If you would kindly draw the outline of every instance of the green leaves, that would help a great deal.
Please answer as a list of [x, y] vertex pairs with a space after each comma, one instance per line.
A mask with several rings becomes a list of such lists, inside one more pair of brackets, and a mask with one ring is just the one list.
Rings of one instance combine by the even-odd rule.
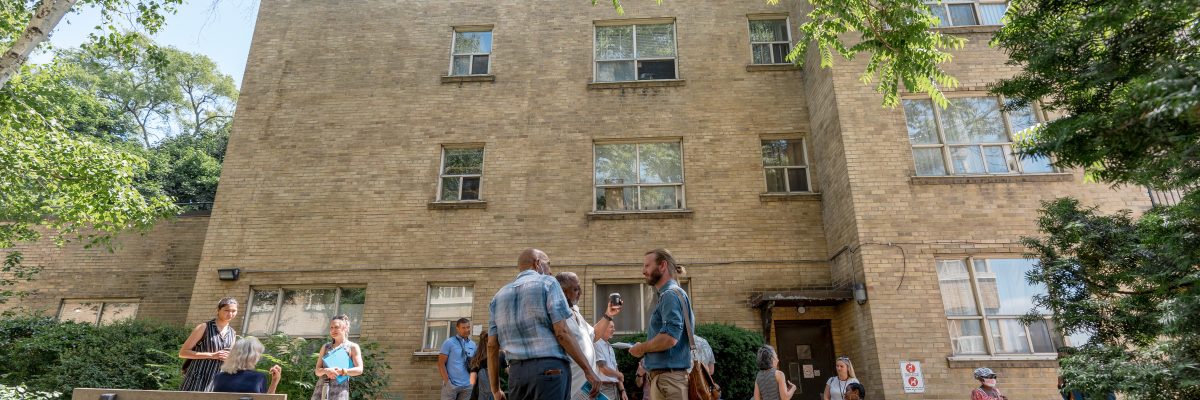
[[[865, 84], [878, 81], [875, 90], [883, 95], [883, 106], [890, 107], [898, 106], [900, 89], [910, 92], [924, 92], [945, 108], [947, 103], [941, 89], [957, 87], [958, 81], [940, 68], [940, 64], [951, 61], [951, 55], [943, 50], [962, 49], [966, 39], [945, 35], [933, 29], [938, 26], [938, 21], [921, 0], [809, 0], [813, 7], [799, 28], [801, 34], [787, 60], [801, 65], [804, 61], [810, 45], [815, 42], [822, 68], [833, 67], [834, 53], [850, 60], [863, 53], [869, 57], [866, 67], [859, 80]], [[858, 31], [857, 41], [845, 34]], [[779, 0], [767, 0], [772, 4], [777, 4]]]
[[1026, 154], [1054, 155], [1060, 167], [1085, 169], [1100, 180], [1112, 183], [1133, 183], [1162, 189], [1190, 187], [1200, 183], [1200, 166], [1195, 155], [1200, 149], [1200, 66], [1200, 0], [1064, 1], [1015, 0], [1010, 3], [1007, 23], [992, 41], [1011, 55], [1010, 64], [1024, 66], [1023, 72], [998, 84], [993, 90], [1019, 105], [1041, 100], [1044, 108], [1066, 115], [1044, 125], [1021, 149]]

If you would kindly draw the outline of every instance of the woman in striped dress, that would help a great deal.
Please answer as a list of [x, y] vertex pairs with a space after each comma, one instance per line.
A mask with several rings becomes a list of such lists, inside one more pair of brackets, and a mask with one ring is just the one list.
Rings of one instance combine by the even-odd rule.
[[219, 300], [216, 318], [196, 326], [182, 346], [179, 352], [179, 357], [186, 359], [184, 366], [184, 376], [180, 391], [190, 391], [211, 392], [213, 388], [213, 380], [223, 362], [227, 358], [235, 340], [235, 330], [228, 324], [236, 317], [238, 310], [238, 303], [234, 298], [228, 297]]

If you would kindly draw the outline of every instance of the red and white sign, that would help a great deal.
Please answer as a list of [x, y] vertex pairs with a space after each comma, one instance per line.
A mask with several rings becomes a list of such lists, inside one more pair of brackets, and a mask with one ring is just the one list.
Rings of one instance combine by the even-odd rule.
[[923, 375], [921, 369], [920, 362], [916, 361], [901, 361], [900, 366], [904, 389], [904, 393], [924, 393], [925, 389]]

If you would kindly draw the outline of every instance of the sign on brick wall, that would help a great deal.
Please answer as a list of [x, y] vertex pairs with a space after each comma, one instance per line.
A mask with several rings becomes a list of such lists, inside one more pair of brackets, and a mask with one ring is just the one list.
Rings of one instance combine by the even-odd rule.
[[904, 393], [924, 393], [925, 389], [924, 385], [924, 381], [919, 361], [902, 361], [900, 364], [901, 373], [903, 380]]

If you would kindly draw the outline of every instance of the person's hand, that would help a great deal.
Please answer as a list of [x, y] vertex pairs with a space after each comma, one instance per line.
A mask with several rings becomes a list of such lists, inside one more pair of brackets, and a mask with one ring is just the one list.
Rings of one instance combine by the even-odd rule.
[[628, 350], [630, 354], [635, 357], [640, 358], [644, 355], [644, 351], [641, 347], [642, 343], [641, 342], [637, 342]]
[[276, 364], [269, 369], [270, 376], [273, 381], [278, 381], [281, 377], [281, 367], [277, 364]]
[[589, 394], [589, 398], [593, 399], [597, 398], [600, 393], [600, 389], [601, 383], [598, 377], [594, 372], [590, 371], [586, 371], [585, 378], [591, 385], [591, 390]]
[[621, 400], [628, 400], [628, 398], [626, 393], [623, 389], [620, 393], [620, 396]]
[[226, 350], [222, 350], [212, 353], [212, 358], [218, 360], [225, 361], [228, 356], [230, 351]]
[[611, 318], [615, 318], [619, 314], [623, 307], [623, 305], [619, 304], [613, 304], [609, 303], [606, 312], [605, 310], [605, 315]]
[[324, 368], [323, 371], [324, 376], [328, 379], [332, 380], [337, 378], [336, 370], [333, 368]]
[[492, 394], [494, 398], [494, 400], [506, 400], [506, 396], [502, 390], [498, 391], [493, 391]]

